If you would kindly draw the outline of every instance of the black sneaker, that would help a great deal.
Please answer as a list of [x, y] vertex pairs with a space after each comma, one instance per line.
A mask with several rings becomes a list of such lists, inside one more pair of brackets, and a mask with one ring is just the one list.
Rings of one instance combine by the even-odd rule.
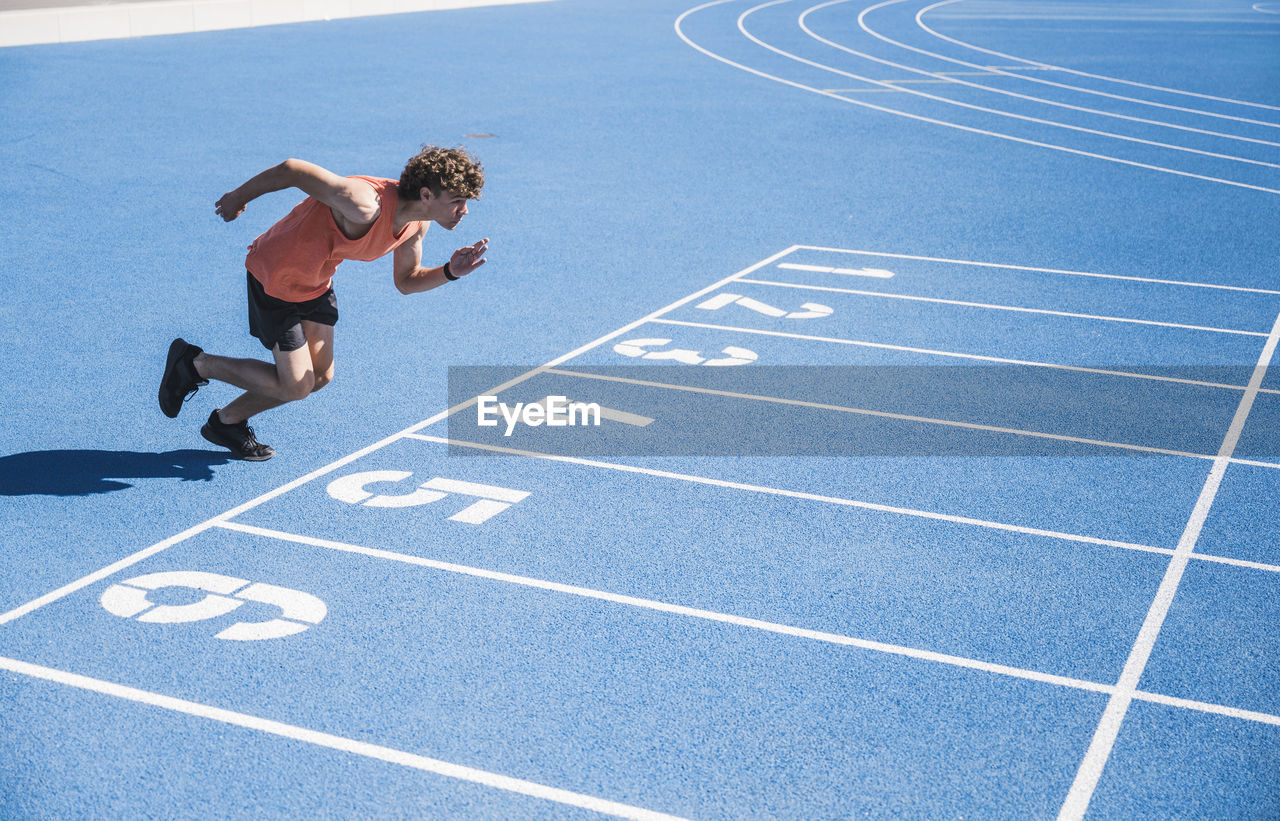
[[183, 403], [197, 392], [199, 386], [208, 385], [208, 380], [199, 377], [192, 360], [203, 350], [178, 337], [170, 345], [158, 394], [160, 408], [167, 417], [173, 418], [177, 416]]
[[262, 461], [271, 458], [275, 452], [270, 446], [257, 442], [253, 429], [244, 421], [233, 425], [222, 422], [216, 410], [211, 413], [208, 422], [200, 428], [202, 436], [212, 443], [229, 449], [236, 458], [252, 461]]

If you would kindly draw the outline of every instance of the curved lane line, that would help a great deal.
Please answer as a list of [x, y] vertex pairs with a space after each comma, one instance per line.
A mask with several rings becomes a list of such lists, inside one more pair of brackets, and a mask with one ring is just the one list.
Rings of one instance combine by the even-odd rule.
[[715, 60], [745, 72], [792, 87], [850, 104], [906, 118], [976, 134], [1121, 164], [1234, 187], [1280, 195], [1280, 189], [1268, 188], [1251, 184], [1183, 171], [1018, 137], [901, 111], [860, 100], [855, 100], [827, 90], [819, 89], [773, 75], [741, 64], [715, 53], [692, 41], [683, 31], [681, 25], [685, 19], [697, 12], [732, 1], [728, 0], [711, 0], [680, 14], [674, 23], [674, 30], [683, 42], [697, 51]]
[[[806, 10], [798, 19], [799, 25], [810, 37], [834, 48], [865, 59], [925, 76], [994, 93], [1061, 108], [1149, 125], [1279, 148], [1280, 142], [1271, 141], [1112, 112], [1067, 103], [1020, 93], [917, 68], [875, 57], [819, 36], [808, 27], [805, 20], [812, 12], [844, 3], [849, 0], [832, 0]], [[981, 70], [986, 73], [1030, 79], [1024, 76], [993, 68], [950, 58], [900, 43], [871, 30], [864, 24], [860, 14], [859, 21], [862, 28], [884, 42], [911, 51]], [[1062, 84], [1048, 83], [1056, 86], [1086, 93], [1095, 93], [1088, 90]], [[882, 3], [865, 10], [862, 15], [891, 3]]]
[[[1026, 114], [1015, 114], [1010, 111], [1002, 111], [998, 109], [990, 109], [984, 106], [940, 96], [922, 91], [916, 91], [912, 88], [905, 88], [890, 81], [881, 81], [842, 70], [823, 63], [818, 63], [768, 44], [759, 38], [746, 31], [745, 19], [762, 9], [782, 3], [787, 3], [791, 0], [769, 0], [769, 2], [744, 12], [737, 20], [737, 27], [748, 40], [788, 59], [819, 69], [862, 82], [872, 83], [881, 86], [913, 95], [929, 100], [934, 100], [965, 109], [970, 109], [987, 114], [994, 114], [998, 117], [1024, 120], [1029, 123], [1035, 123], [1039, 126], [1047, 126], [1085, 133], [1098, 137], [1110, 137], [1114, 140], [1120, 140], [1126, 142], [1136, 142], [1140, 145], [1145, 145], [1173, 151], [1184, 151], [1190, 154], [1197, 154], [1219, 160], [1230, 160], [1251, 165], [1262, 165], [1262, 167], [1280, 169], [1280, 165], [1259, 160], [1255, 160], [1229, 154], [1218, 154], [1214, 151], [1204, 151], [1200, 149], [1190, 149], [1186, 146], [1173, 145], [1168, 142], [1158, 142], [1151, 140], [1145, 140], [1141, 137], [1132, 137], [1108, 131], [1100, 131], [1082, 126], [1073, 126], [1069, 123], [1061, 123], [1055, 120], [1030, 117]], [[831, 2], [816, 6], [800, 15], [800, 27], [805, 33], [819, 42], [854, 55], [898, 68], [929, 75], [937, 78], [937, 74], [933, 74], [878, 58], [852, 50], [817, 35], [804, 25], [804, 17], [814, 10], [838, 3], [847, 3], [847, 0], [832, 0]], [[1276, 146], [1280, 148], [1280, 143], [1269, 143]], [[1066, 106], [1067, 109], [1075, 106]], [[939, 79], [952, 79], [941, 77]], [[983, 86], [974, 86], [980, 88]]]
[[[984, 48], [943, 35], [926, 25], [922, 19], [925, 13], [961, 0], [943, 0], [921, 10], [916, 16], [917, 25], [932, 36], [967, 49], [1022, 63], [1042, 69], [1047, 69], [1103, 81], [1220, 102], [1275, 111], [1280, 111], [1280, 106], [1245, 101], [1149, 84], [1085, 72], [1044, 63]], [[1202, 114], [1210, 116], [1275, 127], [1280, 125], [1268, 122], [1235, 117], [1192, 109], [1186, 109], [1175, 106], [1093, 90], [1089, 90], [1030, 77], [1021, 77], [1023, 79], [1132, 102], [1159, 107]]]
[[802, 249], [826, 252], [946, 263], [1040, 273], [1147, 283], [1171, 286], [1193, 287], [1265, 295], [1280, 295], [1280, 290], [1182, 280], [1176, 280], [1126, 275], [1017, 265], [886, 252], [798, 244], [797, 249]]

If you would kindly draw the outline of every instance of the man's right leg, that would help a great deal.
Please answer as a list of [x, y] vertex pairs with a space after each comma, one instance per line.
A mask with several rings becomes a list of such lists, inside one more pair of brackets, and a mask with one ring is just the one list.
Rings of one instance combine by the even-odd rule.
[[[332, 378], [334, 365], [333, 356], [334, 326], [326, 324], [303, 320], [301, 324], [306, 337], [306, 349], [309, 353], [312, 372], [312, 391], [318, 390]], [[283, 399], [265, 394], [249, 391], [219, 409], [219, 418], [225, 423], [236, 424], [260, 413], [285, 403]], [[273, 350], [277, 365], [277, 374], [290, 369], [296, 370], [298, 365], [282, 362], [281, 357], [289, 354], [280, 352], [278, 344]]]
[[303, 398], [312, 392], [315, 382], [311, 353], [306, 345], [292, 351], [281, 351], [278, 343], [273, 349], [274, 365], [260, 360], [225, 357], [202, 352], [193, 358], [192, 363], [200, 377], [225, 382], [240, 388], [268, 403], [263, 409]]
[[192, 365], [201, 377], [226, 382], [246, 390], [243, 395], [221, 411], [215, 410], [201, 430], [202, 437], [213, 443], [228, 448], [238, 458], [256, 461], [268, 459], [275, 453], [272, 448], [257, 441], [253, 430], [245, 421], [253, 414], [309, 395], [315, 383], [311, 354], [307, 346], [291, 351], [281, 351], [278, 343], [273, 349], [275, 367], [258, 360], [223, 357], [202, 352], [193, 358]]

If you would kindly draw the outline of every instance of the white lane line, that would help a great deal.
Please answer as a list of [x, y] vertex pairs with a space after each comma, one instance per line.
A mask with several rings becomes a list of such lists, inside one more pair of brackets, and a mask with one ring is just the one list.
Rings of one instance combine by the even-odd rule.
[[806, 245], [797, 245], [796, 249], [845, 254], [935, 262], [1022, 271], [1165, 285], [1191, 287], [1274, 296], [1280, 296], [1280, 290], [1266, 289], [1208, 283], [1081, 271], [1016, 265], [874, 251]]
[[[1078, 112], [1186, 132], [1273, 147], [1280, 147], [1277, 142], [1086, 107], [953, 78], [960, 76], [1019, 76], [1004, 71], [952, 72], [932, 72], [877, 57], [851, 48], [818, 35], [806, 24], [806, 19], [812, 12], [848, 2], [848, 0], [832, 0], [805, 10], [798, 19], [798, 26], [811, 38], [830, 47], [867, 60], [928, 77], [929, 79], [892, 82], [952, 83], [1031, 102]], [[1273, 164], [1250, 159], [1199, 151], [1193, 149], [1077, 127], [1051, 120], [1042, 120], [993, 109], [988, 109], [938, 97], [930, 98], [1014, 118], [1131, 141], [1250, 163], [1275, 167]], [[867, 27], [864, 20], [866, 14], [888, 4], [882, 3], [862, 12], [858, 20], [863, 30], [885, 42], [903, 49], [933, 56], [969, 67], [984, 68], [976, 64], [942, 57], [888, 38]]]
[[[909, 94], [953, 106], [1005, 118], [1153, 147], [1271, 168], [1280, 168], [1274, 163], [1137, 137], [984, 106], [909, 88], [902, 88]], [[743, 13], [738, 19], [738, 29], [748, 39], [766, 49], [794, 61], [824, 71], [859, 81], [894, 87], [915, 83], [945, 83], [951, 85], [965, 85], [992, 90], [974, 83], [954, 78], [940, 78], [929, 72], [878, 58], [848, 48], [815, 34], [804, 23], [806, 12], [799, 18], [799, 25], [808, 36], [826, 45], [871, 61], [930, 76], [930, 80], [910, 80], [882, 81], [845, 71], [820, 62], [810, 60], [772, 45], [751, 34], [745, 26], [746, 18], [755, 12], [791, 0], [770, 0]], [[1150, 120], [1141, 120], [1142, 124], [1157, 125], [1182, 130], [1189, 130], [1220, 137], [1256, 142], [1250, 138], [1243, 138]], [[1122, 116], [1028, 97], [1038, 102], [1106, 116]], [[811, 11], [846, 0], [833, 0], [833, 2], [814, 7]], [[1265, 143], [1273, 147], [1280, 147], [1280, 143]]]
[[[988, 76], [1017, 77], [1029, 82], [1035, 82], [1043, 86], [1051, 86], [1073, 92], [1131, 102], [1163, 109], [1179, 111], [1186, 114], [1191, 114], [1214, 119], [1231, 120], [1231, 122], [1254, 124], [1254, 126], [1268, 126], [1275, 127], [1275, 123], [1268, 123], [1263, 120], [1250, 119], [1227, 114], [1221, 114], [1200, 109], [1191, 109], [1180, 106], [1163, 104], [1146, 100], [1141, 100], [1136, 97], [1128, 97], [1077, 86], [1071, 86], [1061, 83], [1035, 77], [1029, 77], [1013, 73], [997, 67], [988, 67], [963, 60], [959, 60], [900, 42], [887, 37], [869, 27], [867, 23], [867, 15], [885, 6], [901, 3], [901, 0], [888, 0], [887, 2], [871, 6], [859, 14], [858, 20], [860, 28], [879, 40], [913, 53], [927, 56], [965, 67], [987, 69]], [[1261, 143], [1261, 145], [1276, 146], [1275, 142], [1228, 133], [1199, 128], [1194, 128], [1160, 120], [1147, 119], [1098, 109], [1085, 108], [1085, 106], [1077, 106], [1016, 92], [969, 82], [957, 81], [976, 88], [1023, 99], [1085, 112], [1140, 123], [1198, 133], [1245, 142]], [[807, 33], [810, 29], [804, 25], [804, 19], [809, 13], [835, 5], [846, 3], [850, 0], [832, 0], [831, 3], [825, 3], [817, 6], [800, 15], [800, 25]], [[937, 34], [922, 23], [922, 15], [930, 9], [926, 8], [916, 15], [915, 22], [927, 32]], [[848, 51], [852, 54], [859, 54], [842, 46], [813, 35], [813, 37], [841, 50]], [[962, 72], [937, 72], [937, 74], [958, 74]], [[897, 67], [898, 63], [890, 63], [886, 63]], [[921, 70], [912, 68], [901, 66], [910, 70]]]
[[1074, 821], [1084, 817], [1158, 637], [1170, 609], [1184, 573], [1252, 407], [1254, 399], [1280, 340], [1280, 317], [1278, 315], [1260, 355], [1249, 385], [1242, 398], [1198, 499], [1124, 666], [1115, 691], [1111, 696], [1059, 814], [1059, 821]]
[[256, 716], [199, 703], [1, 656], [0, 669], [104, 695], [285, 738], [493, 788], [618, 817], [646, 821], [672, 821], [678, 817], [466, 766]]
[[[933, 77], [928, 79], [915, 79], [913, 78], [907, 79], [885, 80], [879, 81], [891, 87], [902, 85], [923, 84], [944, 85], [961, 82], [942, 77]], [[785, 2], [788, 0], [779, 0]]]
[[[1233, 464], [1273, 469], [1280, 468], [1280, 464], [1274, 462], [1236, 458], [1228, 460]], [[1279, 392], [1271, 389], [1265, 390], [1259, 389], [1258, 394], [1269, 393], [1274, 394]]]
[[567, 399], [568, 404], [579, 402], [587, 404], [595, 404], [599, 409], [599, 414], [602, 419], [614, 421], [636, 427], [644, 427], [654, 422], [653, 418], [625, 411], [600, 406], [596, 403], [591, 403], [587, 400], [568, 399], [559, 395], [547, 396], [529, 405], [540, 407], [548, 413], [555, 405], [553, 400], [562, 400]]
[[[1137, 82], [1056, 66], [979, 47], [941, 34], [924, 23], [923, 18], [926, 13], [960, 0], [945, 0], [920, 10], [915, 17], [917, 25], [932, 36], [970, 50], [984, 53], [1025, 64], [1029, 69], [1054, 71], [1121, 84], [1179, 95], [1280, 112], [1280, 107]], [[1270, 126], [1277, 126], [1271, 122], [1244, 119], [1200, 110], [1183, 108], [1142, 99], [1122, 96], [1028, 77], [1026, 79], [1071, 90], [1145, 105]]]
[[[1246, 386], [1195, 380], [1141, 373], [1061, 364], [898, 345], [861, 340], [758, 329], [727, 325], [658, 318], [653, 323], [727, 331], [749, 334], [820, 342], [928, 355], [1076, 372], [1174, 383], [1202, 387], [1239, 391], [1245, 390]], [[1280, 389], [1260, 389], [1259, 393], [1280, 395]], [[1271, 463], [1257, 463], [1266, 466]]]
[[[1266, 572], [1280, 572], [1280, 565], [1252, 561], [1203, 553], [1193, 553], [1191, 558], [1204, 561]], [[1230, 460], [1237, 465], [1239, 460]]]
[[692, 41], [683, 31], [681, 25], [690, 15], [708, 8], [726, 3], [733, 0], [711, 0], [679, 14], [673, 25], [679, 38], [693, 49], [715, 60], [740, 70], [781, 84], [813, 93], [853, 105], [917, 121], [1030, 146], [1038, 147], [1168, 174], [1272, 194], [1280, 194], [1280, 189], [1271, 188], [1139, 162], [987, 130], [902, 111], [847, 97], [773, 75], [728, 59]]
[[772, 396], [744, 393], [578, 371], [547, 368], [545, 373], [675, 391], [807, 408], [915, 423], [1050, 440], [1090, 446], [1112, 448], [1137, 452], [1186, 458], [1213, 460], [1216, 456], [1200, 453], [1064, 435], [1038, 431], [935, 418]]
[[[230, 519], [400, 439], [475, 404], [479, 394], [459, 404], [273, 490], [171, 537], [134, 553], [108, 566], [0, 615], [1, 626], [163, 551], [222, 522]], [[715, 283], [695, 292], [553, 360], [490, 389], [484, 395], [496, 394], [537, 375], [543, 368], [558, 365], [660, 316], [719, 288], [753, 271], [773, 263], [796, 250], [796, 246], [791, 246]]]
[[1133, 695], [1133, 699], [1169, 706], [1205, 712], [1243, 720], [1280, 726], [1280, 715], [1271, 714], [1165, 695], [1141, 691], [1136, 691]]
[[[878, 504], [745, 484], [601, 461], [482, 444], [415, 433], [407, 438], [437, 443], [599, 468], [692, 482], [716, 486], [873, 510], [899, 515], [906, 515], [1038, 536], [1045, 536], [1069, 541], [1172, 556], [1175, 550], [1170, 549], [1044, 530], [911, 509], [892, 507]], [[1280, 565], [1270, 564], [1208, 554], [1195, 553], [1190, 558], [1265, 572], [1280, 572]], [[218, 523], [223, 527], [241, 527], [237, 522]]]
[[645, 427], [656, 420], [653, 418], [634, 413], [601, 407], [600, 411], [602, 418], [636, 427]]
[[485, 569], [449, 563], [391, 551], [354, 545], [230, 522], [221, 527], [270, 538], [361, 555], [590, 599], [774, 633], [990, 673], [1095, 692], [1110, 693], [1113, 686], [1073, 678], [921, 649], [875, 641], [697, 608]]
[[1125, 549], [1172, 556], [1172, 549], [1016, 525], [928, 511], [737, 482], [630, 465], [479, 443], [418, 433], [412, 433], [408, 438], [454, 446], [580, 465], [738, 490], [820, 502], [830, 504], [1023, 534], [1048, 537], [1072, 542]]
[[841, 293], [878, 298], [903, 300], [1005, 311], [1161, 327], [1235, 335], [1253, 336], [1265, 338], [1268, 334], [1263, 332], [1176, 323], [1117, 316], [1098, 315], [959, 300], [937, 298], [872, 291], [742, 278], [739, 282], [786, 288]]
[[811, 272], [839, 274], [887, 279], [896, 276], [894, 272], [883, 269], [867, 268], [846, 268], [794, 263], [779, 263], [777, 267], [787, 269]]

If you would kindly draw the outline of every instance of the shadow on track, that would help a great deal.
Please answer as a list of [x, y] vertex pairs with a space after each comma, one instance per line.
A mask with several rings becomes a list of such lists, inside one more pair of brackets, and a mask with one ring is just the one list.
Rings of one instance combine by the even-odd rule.
[[0, 457], [0, 496], [38, 495], [79, 496], [125, 489], [133, 486], [119, 479], [177, 478], [186, 481], [210, 481], [213, 477], [213, 467], [231, 461], [231, 454], [189, 449], [159, 453], [89, 450], [54, 450], [13, 454]]

